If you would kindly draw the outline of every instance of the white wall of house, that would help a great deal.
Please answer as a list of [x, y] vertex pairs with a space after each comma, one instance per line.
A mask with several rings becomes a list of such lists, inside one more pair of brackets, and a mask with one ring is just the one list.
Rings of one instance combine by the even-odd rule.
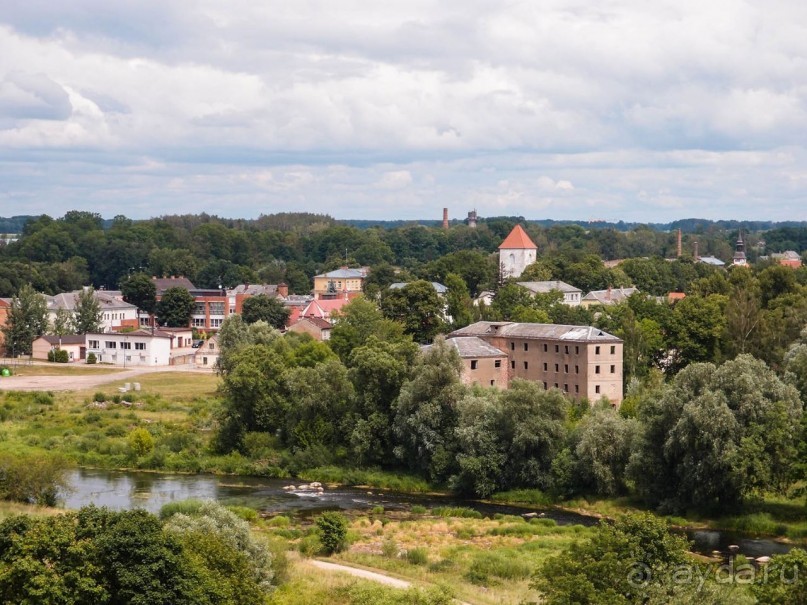
[[98, 362], [120, 366], [168, 366], [170, 362], [171, 344], [171, 338], [158, 336], [109, 333], [86, 334], [87, 354], [95, 352]]

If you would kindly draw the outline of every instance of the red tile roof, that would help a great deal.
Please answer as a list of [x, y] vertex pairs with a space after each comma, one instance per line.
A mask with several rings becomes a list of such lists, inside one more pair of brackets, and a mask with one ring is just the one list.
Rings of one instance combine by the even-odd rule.
[[499, 247], [499, 249], [537, 249], [536, 245], [530, 238], [524, 229], [520, 225], [516, 225], [502, 243]]

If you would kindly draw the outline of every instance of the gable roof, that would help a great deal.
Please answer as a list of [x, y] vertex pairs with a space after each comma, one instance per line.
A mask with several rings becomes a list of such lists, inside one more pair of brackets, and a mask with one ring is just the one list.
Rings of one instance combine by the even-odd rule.
[[623, 301], [633, 294], [639, 291], [636, 287], [629, 287], [627, 288], [612, 288], [605, 290], [600, 290], [592, 291], [585, 295], [582, 300], [585, 301], [593, 301], [605, 305], [616, 303]]
[[537, 249], [537, 247], [520, 224], [517, 224], [512, 230], [499, 247], [499, 249]]
[[[446, 286], [438, 282], [430, 282], [435, 291], [439, 294], [446, 294], [448, 290]], [[414, 282], [398, 282], [390, 284], [389, 289], [401, 289]]]
[[330, 317], [333, 312], [341, 309], [342, 307], [350, 302], [348, 299], [342, 298], [336, 299], [325, 299], [313, 300], [305, 308], [301, 314], [302, 317], [316, 317], [325, 318]]
[[152, 277], [152, 280], [155, 284], [157, 295], [161, 295], [168, 289], [174, 287], [180, 287], [190, 291], [197, 289], [188, 278], [182, 277], [175, 277], [162, 277], [160, 278]]
[[295, 325], [305, 322], [309, 323], [321, 330], [329, 330], [333, 328], [333, 326], [330, 322], [325, 319], [318, 317], [313, 316], [309, 317], [305, 317], [301, 318], [299, 322]]
[[[82, 291], [78, 290], [75, 291], [62, 293], [52, 296], [45, 296], [48, 310], [54, 311], [58, 309], [64, 309], [72, 312], [76, 308], [77, 298]], [[107, 291], [93, 290], [94, 298], [99, 304], [102, 311], [111, 310], [135, 310], [137, 307], [118, 298]]]
[[536, 282], [517, 282], [517, 284], [529, 290], [534, 293], [547, 293], [553, 291], [559, 291], [563, 293], [583, 293], [580, 289], [562, 281], [540, 281]]
[[[454, 347], [462, 359], [471, 358], [481, 358], [485, 357], [502, 358], [506, 358], [507, 354], [478, 337], [474, 336], [462, 336], [447, 339], [446, 343]], [[428, 348], [424, 346], [424, 350]]]
[[364, 279], [367, 275], [367, 271], [364, 269], [358, 269], [343, 267], [342, 268], [322, 274], [317, 275], [316, 277], [323, 278], [352, 279]]
[[64, 335], [60, 337], [53, 335], [45, 335], [38, 337], [53, 345], [68, 345], [85, 344], [85, 334], [81, 335]]
[[449, 339], [465, 336], [493, 337], [536, 338], [552, 340], [596, 342], [622, 342], [619, 338], [594, 327], [552, 324], [480, 321], [448, 334]]

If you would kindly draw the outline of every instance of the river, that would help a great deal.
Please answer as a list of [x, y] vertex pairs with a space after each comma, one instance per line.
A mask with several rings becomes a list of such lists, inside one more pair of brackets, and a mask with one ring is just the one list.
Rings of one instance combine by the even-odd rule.
[[[223, 503], [247, 506], [262, 512], [308, 516], [327, 510], [368, 511], [379, 506], [391, 511], [407, 511], [417, 504], [431, 509], [438, 506], [461, 506], [476, 509], [484, 515], [503, 514], [520, 514], [533, 511], [562, 525], [578, 524], [589, 526], [598, 523], [593, 517], [547, 508], [527, 509], [520, 507], [479, 502], [448, 496], [417, 495], [346, 487], [327, 488], [321, 493], [283, 489], [299, 482], [289, 479], [270, 479], [238, 476], [184, 475], [89, 469], [75, 469], [68, 474], [69, 489], [61, 497], [67, 509], [93, 504], [118, 510], [140, 508], [156, 513], [167, 503], [191, 498], [212, 499]], [[756, 538], [725, 532], [706, 530], [687, 530], [687, 535], [693, 542], [695, 551], [708, 554], [716, 550], [726, 553], [730, 544], [739, 545], [741, 553], [749, 557], [778, 554], [790, 551], [790, 545], [765, 538]]]

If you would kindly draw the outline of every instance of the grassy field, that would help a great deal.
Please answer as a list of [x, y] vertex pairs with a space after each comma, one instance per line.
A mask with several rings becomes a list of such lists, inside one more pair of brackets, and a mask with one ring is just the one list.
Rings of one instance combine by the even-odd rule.
[[530, 577], [541, 562], [559, 550], [588, 535], [591, 530], [580, 526], [558, 526], [551, 520], [535, 519], [528, 522], [520, 517], [501, 517], [494, 519], [425, 516], [419, 519], [395, 520], [380, 514], [355, 520], [351, 526], [352, 543], [349, 550], [332, 559], [384, 571], [398, 577], [427, 585], [447, 585], [453, 588], [458, 598], [482, 605], [512, 605], [536, 599], [537, 595], [529, 588]]
[[35, 365], [19, 364], [15, 366], [13, 361], [7, 364], [0, 363], [0, 365], [8, 365], [16, 376], [54, 376], [97, 375], [111, 374], [121, 372], [119, 368], [101, 367], [84, 364], [69, 365], [56, 363], [45, 365]]

